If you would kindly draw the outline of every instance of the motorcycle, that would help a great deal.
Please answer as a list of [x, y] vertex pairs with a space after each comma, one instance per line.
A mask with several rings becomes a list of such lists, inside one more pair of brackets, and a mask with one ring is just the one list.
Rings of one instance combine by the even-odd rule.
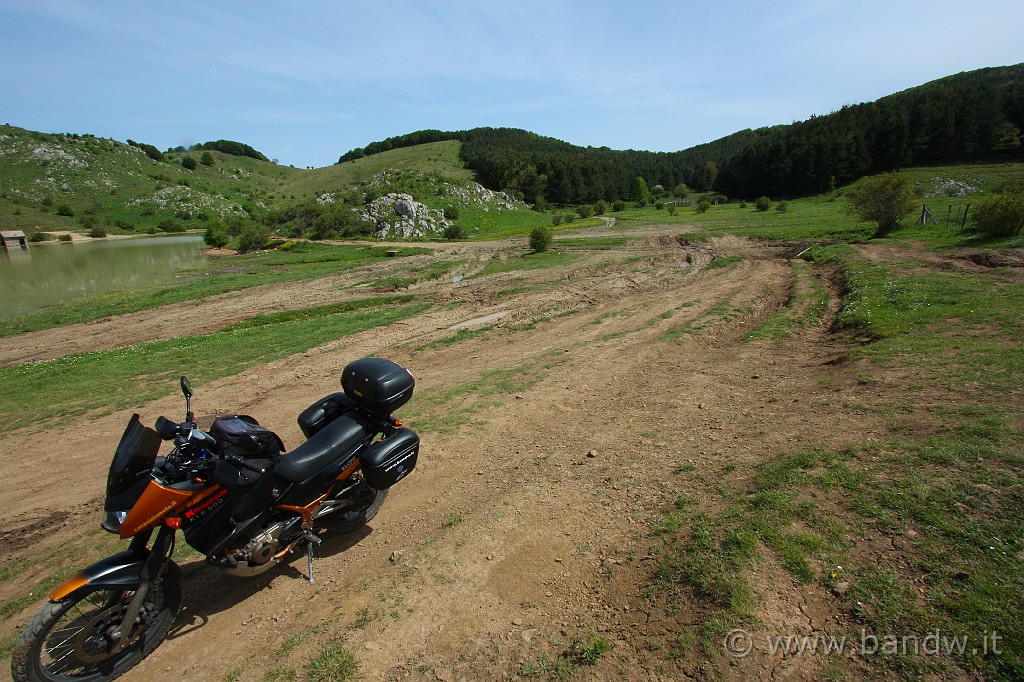
[[[359, 529], [378, 513], [391, 487], [415, 469], [420, 438], [391, 414], [411, 399], [415, 381], [409, 370], [383, 358], [363, 358], [346, 365], [341, 380], [343, 391], [321, 399], [299, 414], [298, 423], [307, 440], [287, 454], [279, 437], [246, 414], [217, 417], [207, 433], [199, 430], [191, 408], [192, 386], [184, 375], [180, 382], [186, 405], [185, 421], [178, 423], [160, 416], [152, 429], [141, 424], [139, 414], [132, 415], [115, 451], [108, 474], [102, 528], [131, 542], [126, 550], [95, 563], [61, 583], [49, 594], [49, 601], [22, 632], [12, 654], [12, 676], [16, 682], [98, 681], [115, 679], [151, 653], [166, 637], [182, 603], [182, 571], [172, 558], [177, 532], [212, 565], [234, 576], [257, 576], [273, 568], [291, 553], [306, 550], [308, 581], [313, 582], [314, 547], [322, 541], [314, 532], [325, 528], [347, 533]], [[157, 456], [162, 441], [173, 441], [173, 450], [165, 456]]]

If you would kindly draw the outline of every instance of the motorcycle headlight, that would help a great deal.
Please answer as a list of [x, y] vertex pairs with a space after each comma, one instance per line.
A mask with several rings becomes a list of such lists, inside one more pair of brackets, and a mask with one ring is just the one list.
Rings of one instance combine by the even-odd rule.
[[115, 534], [119, 534], [119, 530], [128, 513], [127, 511], [106, 511], [103, 520], [101, 523], [101, 528], [106, 531]]

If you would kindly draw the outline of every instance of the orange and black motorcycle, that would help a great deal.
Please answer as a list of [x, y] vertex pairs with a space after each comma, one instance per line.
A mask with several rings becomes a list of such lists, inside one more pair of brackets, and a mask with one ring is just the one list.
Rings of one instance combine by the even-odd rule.
[[[256, 576], [274, 567], [293, 551], [306, 550], [308, 580], [313, 581], [313, 547], [321, 541], [313, 532], [325, 527], [347, 533], [363, 526], [380, 510], [390, 488], [415, 468], [420, 438], [390, 415], [411, 398], [415, 379], [405, 368], [382, 358], [366, 358], [352, 362], [342, 372], [342, 391], [323, 398], [304, 411], [297, 420], [308, 440], [287, 454], [279, 437], [245, 414], [216, 418], [208, 432], [199, 431], [191, 407], [192, 388], [184, 375], [180, 381], [186, 401], [186, 421], [177, 424], [161, 416], [152, 429], [142, 425], [137, 414], [132, 416], [117, 448], [108, 475], [102, 528], [131, 541], [127, 550], [91, 565], [54, 588], [48, 602], [23, 632], [12, 654], [12, 676], [17, 682], [112, 680], [140, 661], [164, 639], [180, 607], [182, 572], [171, 557], [177, 532], [211, 564], [233, 575]], [[172, 452], [158, 456], [161, 440], [175, 442]]]

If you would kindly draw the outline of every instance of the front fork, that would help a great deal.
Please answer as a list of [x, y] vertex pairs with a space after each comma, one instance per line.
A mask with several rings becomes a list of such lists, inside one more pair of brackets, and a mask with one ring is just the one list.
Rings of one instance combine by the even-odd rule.
[[[139, 584], [127, 608], [117, 632], [118, 642], [113, 653], [119, 653], [133, 640], [132, 635], [142, 607], [151, 588], [163, 575], [174, 546], [175, 529], [165, 526], [160, 527], [155, 541], [142, 567], [139, 578]], [[151, 533], [136, 535], [132, 540], [129, 547], [131, 551], [144, 552]]]

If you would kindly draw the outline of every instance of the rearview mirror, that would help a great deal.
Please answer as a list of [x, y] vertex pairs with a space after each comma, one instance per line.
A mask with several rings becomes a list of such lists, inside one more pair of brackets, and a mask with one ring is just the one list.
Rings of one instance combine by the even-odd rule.
[[186, 398], [186, 399], [190, 399], [193, 395], [193, 391], [190, 383], [188, 379], [185, 375], [182, 375], [180, 379], [181, 387], [182, 392]]

